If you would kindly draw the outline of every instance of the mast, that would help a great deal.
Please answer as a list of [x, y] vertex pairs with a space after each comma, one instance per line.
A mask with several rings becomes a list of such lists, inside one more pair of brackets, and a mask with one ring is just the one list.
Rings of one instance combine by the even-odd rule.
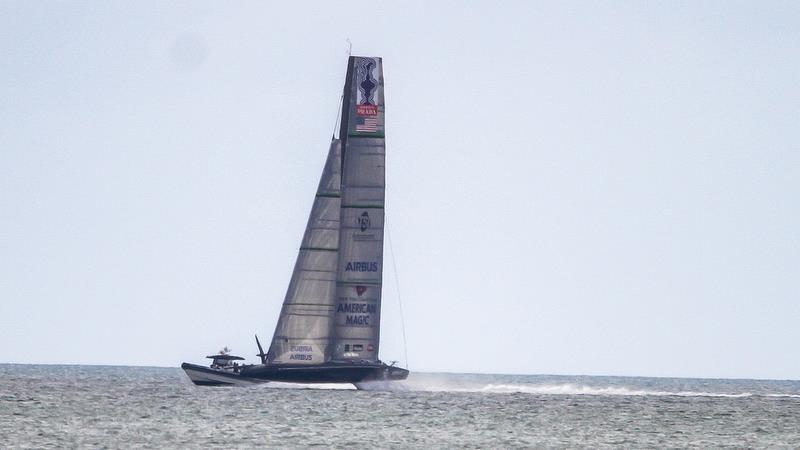
[[349, 57], [342, 107], [340, 138], [342, 143], [341, 202], [338, 261], [331, 347], [331, 360], [362, 360], [377, 361], [379, 352], [381, 291], [382, 287], [385, 182], [385, 150], [384, 127], [385, 123], [384, 84], [381, 59], [376, 57]]

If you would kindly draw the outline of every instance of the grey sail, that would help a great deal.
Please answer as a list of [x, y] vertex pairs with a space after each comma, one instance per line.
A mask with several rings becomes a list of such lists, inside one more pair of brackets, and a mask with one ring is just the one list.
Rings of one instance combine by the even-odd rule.
[[320, 364], [330, 359], [330, 348], [333, 314], [335, 301], [340, 215], [341, 157], [341, 145], [339, 140], [333, 140], [329, 152], [303, 238], [295, 266], [268, 354], [270, 364]]
[[342, 159], [341, 216], [339, 236], [338, 270], [332, 336], [332, 360], [344, 360], [377, 361], [379, 352], [381, 295], [383, 263], [384, 204], [385, 187], [384, 88], [381, 58], [350, 57], [343, 100], [340, 136], [342, 143]]

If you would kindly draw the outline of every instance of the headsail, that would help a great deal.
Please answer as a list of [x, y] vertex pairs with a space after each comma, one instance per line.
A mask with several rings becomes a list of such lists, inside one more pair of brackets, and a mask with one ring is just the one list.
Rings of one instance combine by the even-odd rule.
[[381, 292], [382, 283], [385, 173], [384, 104], [384, 84], [381, 58], [350, 57], [343, 100], [340, 136], [342, 143], [342, 177], [338, 269], [332, 339], [332, 360], [377, 360], [379, 351]]
[[335, 297], [340, 215], [341, 159], [341, 142], [335, 139], [331, 144], [327, 160], [325, 165], [289, 286], [268, 354], [268, 361], [273, 364], [320, 364], [330, 359], [330, 344]]

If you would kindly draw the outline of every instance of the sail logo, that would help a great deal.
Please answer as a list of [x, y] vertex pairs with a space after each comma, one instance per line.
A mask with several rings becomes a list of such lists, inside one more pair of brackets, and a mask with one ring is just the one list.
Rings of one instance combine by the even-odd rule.
[[358, 298], [359, 297], [361, 297], [367, 289], [367, 287], [365, 286], [357, 286], [355, 287]]
[[347, 315], [345, 324], [351, 326], [370, 326], [370, 315]]
[[344, 314], [344, 325], [349, 326], [371, 326], [371, 314], [377, 314], [378, 309], [377, 305], [368, 303], [339, 303], [335, 312]]
[[375, 89], [378, 85], [374, 77], [373, 72], [377, 66], [375, 60], [368, 58], [358, 58], [356, 67], [358, 92], [357, 105], [376, 105], [374, 98]]
[[289, 349], [290, 352], [299, 352], [297, 353], [292, 353], [289, 358], [291, 360], [312, 361], [314, 357], [310, 354], [303, 354], [306, 353], [313, 353], [313, 348], [309, 345], [292, 345]]
[[357, 221], [361, 232], [363, 232], [370, 228], [371, 224], [370, 219], [368, 212], [364, 211], [357, 219]]
[[358, 261], [354, 262], [348, 262], [345, 268], [345, 272], [378, 272], [378, 262]]
[[365, 117], [370, 117], [377, 116], [378, 113], [376, 105], [356, 105], [356, 112], [358, 116]]
[[372, 314], [377, 312], [377, 306], [373, 304], [365, 303], [338, 303], [336, 313], [345, 313], [368, 314]]

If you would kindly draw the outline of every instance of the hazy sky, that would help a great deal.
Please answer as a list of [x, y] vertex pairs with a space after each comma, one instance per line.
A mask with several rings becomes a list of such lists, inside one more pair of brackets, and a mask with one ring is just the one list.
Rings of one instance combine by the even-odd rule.
[[[301, 7], [289, 2], [30, 2], [0, 1], [0, 362], [113, 364], [178, 366], [183, 361], [200, 362], [224, 345], [255, 361], [254, 332], [269, 342], [289, 279], [336, 118], [350, 38], [354, 54], [384, 57], [387, 107], [387, 214], [405, 312], [410, 368], [419, 371], [732, 377], [800, 378], [800, 5], [796, 2], [465, 2], [380, 5], [375, 2], [321, 2]], [[387, 247], [381, 357], [403, 360], [395, 280]]]

